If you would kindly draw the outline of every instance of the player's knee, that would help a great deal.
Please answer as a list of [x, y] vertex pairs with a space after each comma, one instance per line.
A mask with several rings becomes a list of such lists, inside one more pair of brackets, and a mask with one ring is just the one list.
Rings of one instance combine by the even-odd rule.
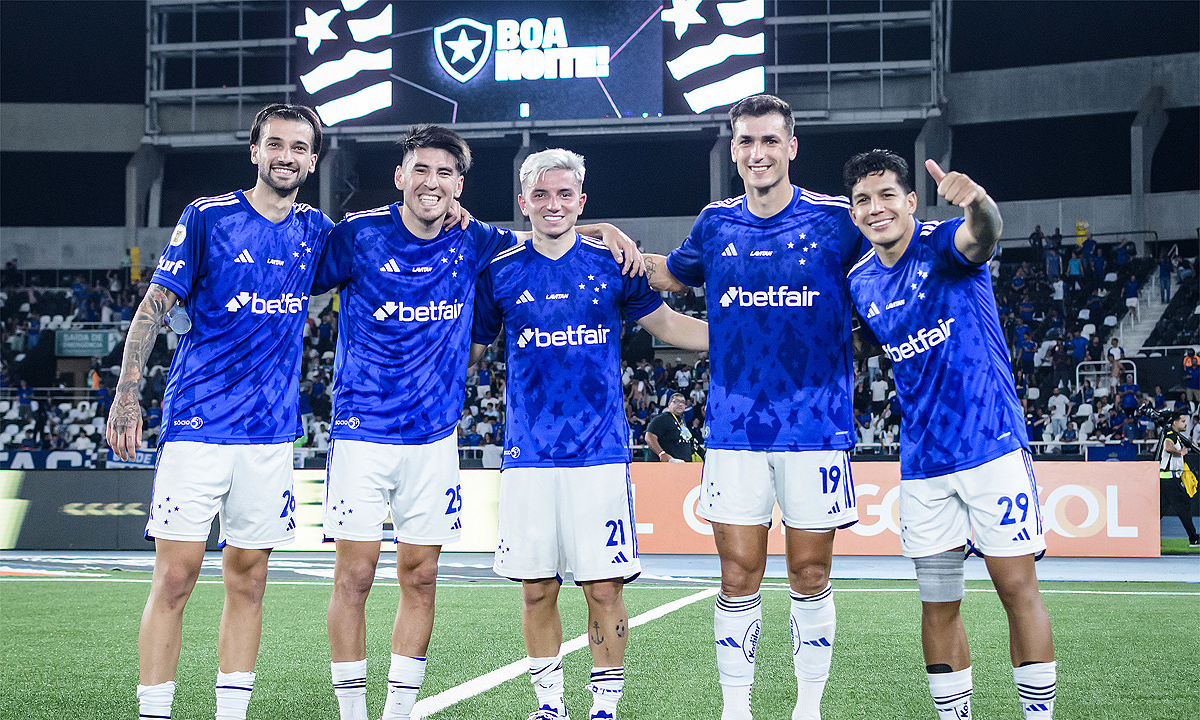
[[438, 566], [436, 559], [431, 561], [414, 564], [402, 569], [400, 579], [400, 583], [405, 593], [413, 593], [417, 595], [432, 598], [436, 590], [436, 585]]
[[[959, 603], [965, 594], [965, 582], [963, 570], [964, 557], [961, 551], [951, 550], [930, 556], [914, 559], [920, 600], [924, 603]], [[957, 614], [957, 604], [953, 611]]]
[[789, 574], [792, 587], [799, 592], [806, 595], [816, 594], [824, 590], [828, 584], [830, 569], [827, 564], [795, 563], [789, 565]]
[[586, 595], [589, 602], [596, 606], [607, 609], [615, 608], [623, 604], [623, 583], [619, 581], [601, 581], [585, 583]]
[[522, 600], [526, 608], [533, 608], [549, 603], [555, 602], [557, 597], [557, 588], [552, 588], [548, 583], [542, 582], [527, 582], [522, 584]]
[[266, 583], [266, 576], [255, 572], [235, 573], [226, 572], [223, 578], [226, 596], [237, 599], [249, 604], [261, 604], [265, 595]]
[[171, 609], [175, 609], [186, 603], [198, 577], [199, 570], [184, 564], [180, 563], [168, 565], [161, 570], [155, 578], [153, 591], [154, 601], [162, 604]]

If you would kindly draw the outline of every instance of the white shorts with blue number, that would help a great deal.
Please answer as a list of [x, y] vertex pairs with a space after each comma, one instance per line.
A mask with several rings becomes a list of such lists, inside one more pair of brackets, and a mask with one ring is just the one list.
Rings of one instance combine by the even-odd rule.
[[637, 549], [632, 493], [627, 463], [585, 467], [553, 468], [526, 467], [505, 469], [501, 473], [498, 540], [493, 569], [498, 575], [516, 580], [561, 579], [569, 566], [576, 582], [616, 579], [633, 580], [641, 571]]
[[292, 443], [228, 445], [190, 441], [169, 441], [162, 445], [157, 458], [152, 502], [146, 529], [147, 537], [168, 540], [203, 542], [208, 538], [213, 518], [220, 515], [220, 543], [243, 549], [268, 549], [293, 541], [295, 532], [293, 482]]
[[1025, 450], [1019, 449], [977, 467], [932, 478], [902, 480], [900, 487], [899, 506], [902, 552], [906, 557], [926, 557], [962, 546], [973, 534], [976, 547], [987, 556], [1012, 557], [1037, 553], [1046, 550], [1041, 512], [1030, 457]]
[[784, 525], [790, 528], [818, 531], [846, 527], [857, 522], [858, 514], [848, 454], [845, 450], [797, 451], [760, 451], [711, 449], [706, 454], [702, 475], [701, 495], [697, 507], [697, 514], [708, 521], [734, 525], [759, 525], [771, 522], [774, 505], [778, 502]]
[[397, 542], [415, 545], [443, 545], [455, 542], [460, 538], [462, 501], [456, 438], [451, 435], [435, 442], [417, 445], [402, 445], [343, 439], [334, 441], [329, 449], [323, 526], [325, 535], [335, 539], [359, 541], [382, 541], [383, 526], [390, 512]]

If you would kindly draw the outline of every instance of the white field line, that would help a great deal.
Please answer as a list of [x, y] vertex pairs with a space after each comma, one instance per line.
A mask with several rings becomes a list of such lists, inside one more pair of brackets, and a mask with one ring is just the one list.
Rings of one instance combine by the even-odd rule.
[[[528, 674], [528, 660], [523, 658], [469, 681], [417, 702], [412, 713], [414, 720], [434, 714], [459, 702], [487, 691], [507, 681]], [[709, 588], [654, 608], [629, 620], [630, 629], [639, 626], [664, 616], [674, 611], [717, 594], [718, 588]], [[560, 651], [564, 656], [587, 646], [588, 640], [586, 633], [563, 643]]]

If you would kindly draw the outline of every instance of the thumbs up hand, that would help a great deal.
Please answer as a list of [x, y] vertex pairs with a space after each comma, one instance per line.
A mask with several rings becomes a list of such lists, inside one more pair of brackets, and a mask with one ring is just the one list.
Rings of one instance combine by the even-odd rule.
[[986, 191], [968, 176], [960, 172], [952, 171], [948, 173], [942, 170], [936, 161], [929, 159], [925, 161], [925, 167], [933, 178], [938, 183], [937, 192], [950, 203], [965, 209], [970, 206], [984, 202], [987, 197]]

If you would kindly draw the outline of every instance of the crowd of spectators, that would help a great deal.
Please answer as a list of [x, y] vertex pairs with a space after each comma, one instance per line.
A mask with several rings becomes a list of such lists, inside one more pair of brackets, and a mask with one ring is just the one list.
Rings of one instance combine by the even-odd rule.
[[[1164, 407], [1187, 402], [1194, 415], [1200, 402], [1200, 361], [1187, 360], [1182, 394], [1139, 388], [1113, 329], [1124, 314], [1139, 312], [1143, 286], [1157, 270], [1163, 301], [1171, 301], [1150, 344], [1197, 343], [1197, 293], [1193, 265], [1174, 251], [1157, 259], [1138, 259], [1135, 245], [1127, 239], [1104, 245], [1089, 235], [1065, 243], [1058, 229], [1046, 236], [1038, 226], [1029, 237], [1030, 248], [1019, 261], [1005, 262], [1000, 252], [990, 265], [1002, 328], [1010, 350], [1016, 391], [1025, 411], [1030, 437], [1039, 452], [1077, 453], [1085, 441], [1121, 442], [1153, 438], [1154, 428], [1133, 411], [1145, 401]], [[78, 327], [112, 327], [124, 332], [148, 282], [129, 283], [127, 271], [72, 276], [59, 287], [22, 285], [14, 263], [7, 265], [0, 288], [0, 319], [4, 332], [0, 363], [0, 388], [13, 386], [8, 399], [0, 402], [1, 444], [10, 449], [101, 449], [104, 425], [117, 376], [123, 344], [106, 357], [95, 359], [86, 378], [55, 377], [47, 384], [65, 392], [82, 386], [91, 393], [72, 401], [37, 402], [26, 378], [32, 365], [44, 371], [42, 336], [45, 331]], [[648, 335], [631, 322], [623, 331], [621, 377], [632, 445], [644, 447], [647, 424], [665, 410], [670, 396], [678, 391], [686, 398], [681, 421], [695, 438], [702, 438], [709, 379], [707, 354], [685, 360], [653, 349]], [[320, 452], [328, 447], [332, 409], [331, 388], [337, 333], [337, 316], [331, 305], [312, 310], [305, 326], [300, 401], [303, 433], [295, 445]], [[478, 448], [485, 468], [498, 466], [505, 428], [505, 367], [501, 340], [480, 365], [468, 370], [466, 399], [456, 431], [460, 448]], [[855, 424], [862, 451], [896, 452], [901, 413], [887, 356], [878, 354], [856, 361]], [[156, 447], [166, 375], [178, 336], [164, 328], [151, 356], [142, 389], [146, 448]], [[666, 298], [676, 310], [704, 318], [704, 290], [700, 288]], [[1105, 371], [1079, 383], [1077, 368], [1085, 361]]]

